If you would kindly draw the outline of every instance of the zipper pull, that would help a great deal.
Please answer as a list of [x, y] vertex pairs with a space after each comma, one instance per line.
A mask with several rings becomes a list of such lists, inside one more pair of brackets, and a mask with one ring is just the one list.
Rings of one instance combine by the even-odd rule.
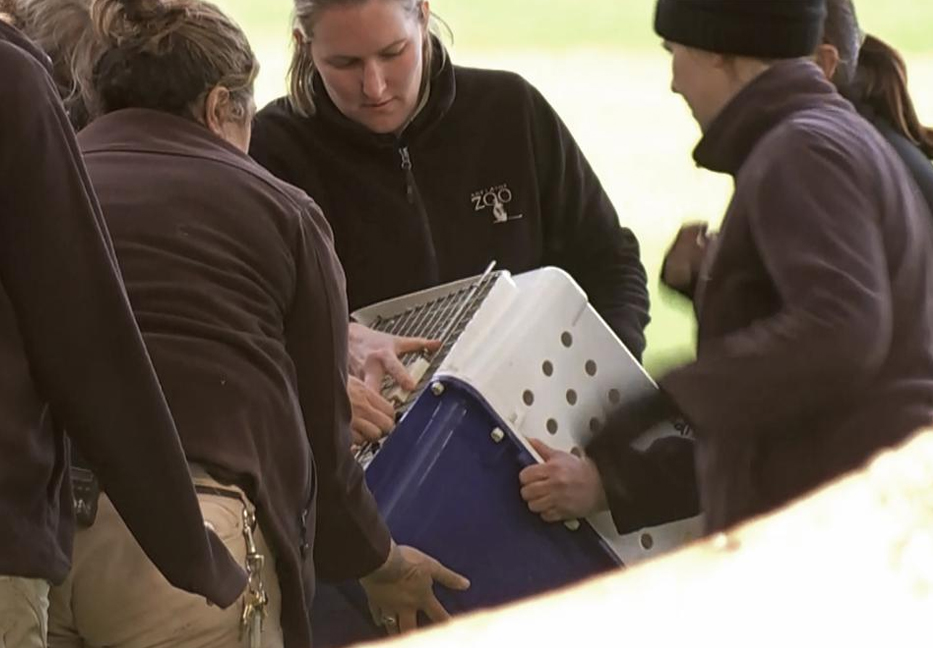
[[402, 161], [401, 166], [402, 170], [410, 171], [412, 168], [411, 158], [407, 147], [402, 147], [398, 149]]
[[406, 196], [410, 204], [414, 204], [414, 180], [412, 170], [412, 163], [408, 147], [404, 146], [398, 149], [401, 160], [401, 168], [405, 171], [406, 191]]

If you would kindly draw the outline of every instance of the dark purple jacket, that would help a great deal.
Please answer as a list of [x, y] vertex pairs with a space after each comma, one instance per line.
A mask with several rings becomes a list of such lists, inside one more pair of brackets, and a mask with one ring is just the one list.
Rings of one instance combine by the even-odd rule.
[[227, 606], [238, 598], [246, 579], [217, 538], [206, 532], [176, 431], [126, 298], [108, 235], [67, 119], [47, 71], [47, 60], [13, 29], [0, 22], [0, 77], [5, 85], [0, 110], [3, 138], [0, 147], [0, 448], [0, 574], [62, 582], [69, 570], [74, 525], [66, 444], [61, 428], [65, 427], [95, 470], [125, 522], [152, 560], [173, 584]]
[[[667, 411], [663, 399], [685, 415], [695, 429], [697, 477], [708, 528], [715, 531], [772, 509], [842, 473], [857, 468], [879, 449], [895, 444], [933, 420], [933, 248], [929, 210], [894, 151], [808, 61], [779, 62], [741, 91], [712, 123], [694, 154], [699, 165], [734, 176], [736, 187], [714, 252], [695, 295], [699, 323], [697, 360], [666, 375], [659, 383], [664, 396], [655, 403], [640, 403], [618, 414], [614, 425], [590, 447], [607, 471], [619, 457], [629, 457], [628, 439]], [[617, 521], [625, 516], [625, 498], [620, 498], [613, 511]]]
[[348, 318], [343, 274], [333, 249], [330, 229], [316, 205], [305, 193], [273, 177], [250, 158], [193, 121], [156, 111], [128, 108], [100, 117], [80, 133], [79, 140], [112, 237], [132, 306], [174, 416], [186, 454], [220, 480], [239, 484], [257, 506], [258, 518], [275, 555], [283, 602], [282, 621], [287, 646], [307, 647], [310, 642], [309, 611], [317, 571], [326, 580], [357, 578], [378, 568], [389, 554], [389, 536], [349, 448], [350, 405], [346, 390]]

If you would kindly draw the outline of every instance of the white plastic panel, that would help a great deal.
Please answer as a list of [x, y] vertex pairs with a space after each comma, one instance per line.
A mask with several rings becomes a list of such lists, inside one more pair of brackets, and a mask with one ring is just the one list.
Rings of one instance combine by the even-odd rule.
[[[585, 446], [594, 432], [601, 428], [610, 412], [621, 403], [658, 388], [587, 301], [586, 295], [568, 274], [557, 268], [544, 268], [513, 277], [503, 272], [434, 375], [455, 377], [474, 387], [523, 443], [526, 437], [536, 438], [564, 451]], [[703, 525], [700, 516], [622, 536], [618, 534], [607, 511], [587, 520], [625, 564], [629, 565], [678, 546], [699, 536]], [[377, 316], [390, 316], [474, 282], [474, 278], [375, 305], [353, 315], [363, 324], [371, 323]], [[681, 434], [672, 423], [664, 423], [649, 432], [636, 443], [645, 444], [658, 437]], [[540, 459], [526, 441], [525, 445], [534, 457]]]

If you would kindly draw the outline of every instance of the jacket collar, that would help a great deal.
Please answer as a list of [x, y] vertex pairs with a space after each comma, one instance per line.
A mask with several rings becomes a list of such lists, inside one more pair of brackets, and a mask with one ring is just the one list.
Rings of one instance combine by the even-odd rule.
[[215, 135], [204, 126], [189, 119], [156, 110], [137, 108], [128, 108], [109, 113], [96, 119], [78, 134], [78, 140], [83, 153], [106, 151], [128, 151], [160, 153], [226, 160], [237, 165], [250, 163], [250, 158], [234, 146]]
[[778, 62], [761, 74], [741, 90], [723, 109], [713, 121], [694, 151], [694, 158], [698, 165], [713, 171], [736, 175], [758, 142], [773, 128], [793, 114], [803, 110], [824, 106], [845, 107], [852, 111], [851, 105], [837, 93], [833, 86], [814, 63], [800, 59]]
[[360, 143], [381, 147], [395, 147], [411, 141], [425, 134], [434, 128], [448, 112], [454, 101], [456, 93], [455, 74], [447, 52], [440, 40], [432, 36], [434, 48], [436, 55], [432, 63], [431, 77], [429, 82], [430, 90], [427, 101], [415, 117], [405, 128], [401, 134], [376, 134], [342, 114], [330, 98], [319, 75], [315, 74], [312, 80], [312, 84], [317, 111], [314, 117], [337, 129], [346, 136]]
[[30, 54], [36, 61], [40, 63], [47, 73], [51, 76], [53, 73], [51, 58], [36, 45], [18, 29], [2, 20], [0, 20], [0, 40], [8, 42], [16, 46]]

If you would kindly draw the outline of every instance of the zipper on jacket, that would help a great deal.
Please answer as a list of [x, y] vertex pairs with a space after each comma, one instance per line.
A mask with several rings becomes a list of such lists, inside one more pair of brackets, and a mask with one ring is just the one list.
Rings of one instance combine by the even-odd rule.
[[412, 170], [412, 164], [410, 154], [406, 145], [399, 148], [399, 154], [401, 158], [401, 168], [405, 171], [406, 191], [406, 195], [410, 204], [414, 204], [414, 188], [415, 182]]
[[409, 204], [414, 206], [420, 221], [427, 250], [426, 249], [429, 276], [426, 278], [430, 286], [439, 283], [439, 266], [429, 219], [424, 205], [418, 192], [415, 178], [412, 170], [413, 166], [410, 153], [408, 147], [400, 142], [398, 150], [401, 161], [401, 167], [405, 174], [406, 194]]

